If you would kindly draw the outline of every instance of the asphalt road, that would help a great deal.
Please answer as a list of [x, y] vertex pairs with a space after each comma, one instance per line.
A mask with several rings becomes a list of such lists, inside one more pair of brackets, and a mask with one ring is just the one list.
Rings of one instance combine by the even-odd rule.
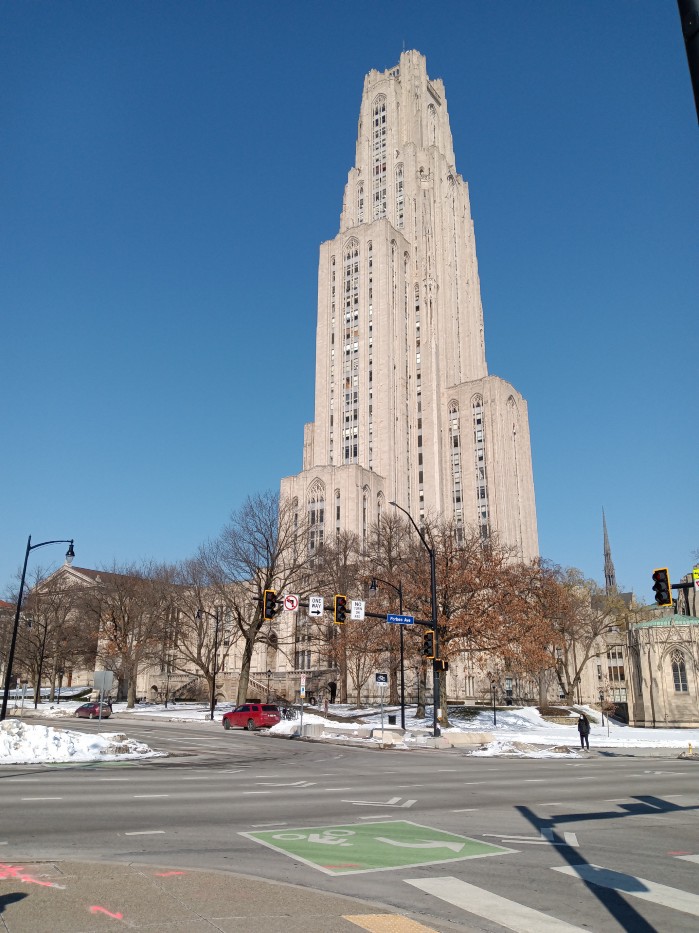
[[[224, 732], [219, 723], [181, 724], [116, 718], [102, 725], [102, 731], [124, 731], [172, 757], [138, 762], [0, 768], [0, 859], [4, 861], [56, 859], [107, 860], [184, 868], [227, 870], [379, 902], [438, 924], [439, 930], [594, 931], [697, 931], [699, 920], [699, 763], [674, 758], [621, 757], [594, 753], [589, 760], [478, 759], [457, 750], [373, 750], [273, 738], [260, 733]], [[99, 725], [84, 721], [69, 726], [95, 732]]]

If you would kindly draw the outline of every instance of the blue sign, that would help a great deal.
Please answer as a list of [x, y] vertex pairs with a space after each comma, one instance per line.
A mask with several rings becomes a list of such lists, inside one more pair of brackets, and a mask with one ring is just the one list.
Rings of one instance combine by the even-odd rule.
[[402, 625], [410, 625], [414, 624], [414, 617], [409, 615], [405, 615], [389, 614], [386, 618], [386, 622]]

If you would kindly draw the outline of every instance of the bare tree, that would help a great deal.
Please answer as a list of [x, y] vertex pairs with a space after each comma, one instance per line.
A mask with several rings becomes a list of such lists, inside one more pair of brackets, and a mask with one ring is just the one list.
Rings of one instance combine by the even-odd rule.
[[542, 567], [540, 597], [546, 609], [549, 632], [545, 642], [561, 693], [569, 705], [575, 702], [575, 694], [581, 680], [583, 670], [590, 659], [607, 651], [605, 636], [624, 626], [629, 609], [619, 594], [608, 594], [595, 582], [585, 578], [577, 568]]
[[269, 492], [248, 497], [242, 507], [235, 513], [217, 538], [200, 549], [199, 557], [204, 567], [216, 601], [229, 611], [243, 644], [243, 648], [238, 688], [238, 704], [246, 699], [254, 649], [259, 639], [270, 631], [270, 624], [264, 620], [263, 599], [265, 590], [271, 589], [280, 592], [301, 583], [308, 560], [306, 548], [305, 525], [292, 501], [280, 502], [277, 493]]
[[[360, 542], [355, 534], [342, 530], [334, 539], [324, 542], [317, 552], [312, 562], [311, 572], [314, 585], [322, 592], [345, 595], [357, 593], [362, 586], [361, 577]], [[316, 628], [318, 640], [325, 648], [330, 663], [339, 670], [339, 702], [348, 703], [348, 666], [351, 662], [348, 653], [350, 648], [364, 651], [365, 645], [359, 645], [352, 637], [351, 628], [357, 623], [349, 622], [344, 625], [335, 625], [322, 622]], [[355, 659], [355, 677], [359, 678], [359, 671], [364, 665]], [[357, 690], [358, 680], [353, 680]]]
[[172, 616], [173, 602], [173, 577], [170, 569], [149, 562], [140, 565], [114, 566], [108, 571], [100, 571], [94, 577], [95, 585], [84, 592], [84, 610], [93, 619], [99, 630], [97, 660], [116, 675], [118, 683], [117, 697], [126, 698], [128, 707], [132, 708], [136, 701], [137, 677], [143, 664], [159, 660]]
[[218, 673], [225, 665], [235, 641], [227, 625], [227, 614], [225, 608], [212, 600], [211, 580], [204, 561], [199, 557], [182, 562], [175, 570], [175, 615], [165, 648], [164, 664], [169, 668], [184, 672], [195, 671], [207, 681], [212, 710], [216, 701], [215, 690]]
[[54, 700], [57, 672], [76, 657], [93, 659], [96, 643], [95, 631], [89, 632], [79, 619], [78, 610], [81, 594], [80, 588], [60, 570], [51, 574], [38, 566], [32, 573], [32, 581], [22, 607], [17, 656], [19, 665], [30, 675], [34, 688], [34, 705], [36, 709], [40, 699], [42, 682], [48, 679], [50, 686], [49, 700]]

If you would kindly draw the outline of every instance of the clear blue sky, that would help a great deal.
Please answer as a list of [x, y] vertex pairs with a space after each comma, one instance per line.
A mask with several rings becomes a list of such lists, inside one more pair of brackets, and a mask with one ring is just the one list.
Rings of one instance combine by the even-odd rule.
[[[529, 401], [541, 553], [602, 580], [602, 511], [605, 507], [618, 582], [649, 600], [651, 568], [669, 563], [673, 578], [689, 570], [699, 545], [697, 417], [698, 286], [697, 191], [699, 136], [676, 4], [672, 0], [493, 2], [226, 2], [6, 2], [0, 2], [0, 92], [3, 132], [0, 184], [0, 306], [2, 310], [2, 482], [0, 488], [0, 590], [11, 584], [30, 532], [35, 540], [75, 537], [78, 565], [95, 567], [147, 557], [169, 561], [190, 556], [250, 493], [278, 487], [279, 478], [301, 470], [303, 423], [312, 419], [318, 246], [337, 233], [345, 176], [352, 163], [364, 73], [394, 66], [403, 47], [426, 54], [429, 74], [445, 81], [458, 170], [470, 184], [486, 324], [489, 371], [513, 383]], [[62, 561], [63, 547], [34, 552], [32, 565]]]

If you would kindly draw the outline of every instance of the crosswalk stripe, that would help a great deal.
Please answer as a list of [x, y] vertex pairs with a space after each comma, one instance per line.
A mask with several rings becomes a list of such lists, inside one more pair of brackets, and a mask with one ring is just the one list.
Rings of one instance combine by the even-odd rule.
[[699, 863], [699, 854], [688, 854], [686, 855], [676, 856], [677, 858], [688, 861], [693, 862]]
[[561, 921], [551, 916], [450, 876], [434, 878], [405, 880], [409, 884], [427, 893], [475, 915], [494, 922], [516, 933], [583, 933], [582, 928]]
[[626, 895], [649, 901], [656, 904], [699, 917], [699, 896], [682, 890], [630, 875], [592, 865], [581, 865], [572, 866], [560, 866], [552, 869], [564, 874], [571, 875], [596, 885], [618, 891]]
[[347, 915], [342, 918], [371, 933], [438, 933], [434, 930], [401, 915], [370, 915]]

